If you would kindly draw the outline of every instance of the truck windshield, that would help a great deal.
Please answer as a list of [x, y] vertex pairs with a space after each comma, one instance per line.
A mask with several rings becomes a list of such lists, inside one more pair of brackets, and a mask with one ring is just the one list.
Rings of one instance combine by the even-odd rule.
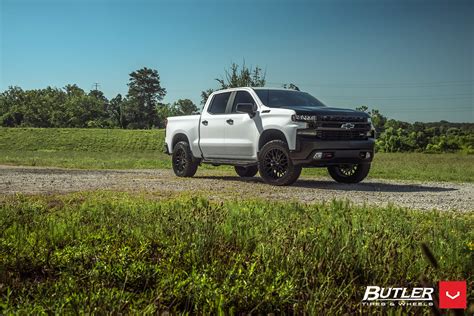
[[291, 90], [256, 89], [254, 90], [264, 105], [274, 108], [286, 108], [290, 109], [295, 107], [299, 107], [303, 106], [308, 107], [324, 107], [325, 105], [317, 99], [308, 93], [299, 91]]

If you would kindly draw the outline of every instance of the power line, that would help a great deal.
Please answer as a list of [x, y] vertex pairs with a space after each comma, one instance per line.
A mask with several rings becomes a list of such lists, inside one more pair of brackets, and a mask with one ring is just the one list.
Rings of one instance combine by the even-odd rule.
[[396, 101], [417, 100], [424, 101], [422, 100], [431, 101], [441, 100], [464, 99], [472, 99], [474, 95], [464, 95], [466, 96], [455, 95], [451, 96], [447, 95], [441, 96], [393, 96], [383, 97], [361, 96], [317, 96], [320, 98], [334, 99], [347, 100], [356, 100], [360, 99], [365, 100], [386, 100], [390, 101], [391, 100]]
[[408, 109], [388, 108], [384, 107], [382, 111], [382, 108], [381, 111], [386, 112], [394, 112], [392, 111], [401, 112], [409, 112], [407, 113], [414, 112], [420, 113], [423, 112], [431, 112], [450, 113], [454, 112], [458, 113], [469, 112], [472, 114], [474, 113], [472, 109], [422, 109], [418, 109], [414, 108], [412, 109]]
[[[460, 80], [458, 81], [447, 81], [429, 82], [425, 82], [385, 83], [294, 83], [298, 86], [326, 87], [331, 88], [398, 88], [402, 87], [406, 88], [427, 87], [440, 87], [461, 86], [474, 85], [474, 80]], [[275, 85], [282, 85], [286, 83], [281, 82], [267, 82], [268, 84]]]

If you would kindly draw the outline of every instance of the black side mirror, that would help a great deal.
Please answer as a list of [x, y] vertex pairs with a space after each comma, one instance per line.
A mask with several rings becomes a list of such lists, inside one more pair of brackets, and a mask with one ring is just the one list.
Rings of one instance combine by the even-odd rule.
[[236, 112], [239, 113], [246, 113], [251, 117], [255, 116], [256, 111], [257, 113], [257, 108], [256, 104], [250, 103], [238, 103], [236, 107]]

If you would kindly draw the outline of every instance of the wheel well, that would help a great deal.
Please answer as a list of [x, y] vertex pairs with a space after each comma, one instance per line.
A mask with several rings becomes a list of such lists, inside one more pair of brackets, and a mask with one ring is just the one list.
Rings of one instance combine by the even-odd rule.
[[171, 151], [177, 143], [181, 141], [184, 141], [188, 143], [189, 145], [189, 141], [186, 135], [181, 133], [177, 134], [173, 137]]
[[274, 140], [281, 140], [287, 143], [286, 137], [285, 136], [282, 131], [274, 129], [269, 129], [271, 130], [267, 130], [262, 133], [259, 139], [258, 150], [260, 151], [263, 146], [268, 142]]

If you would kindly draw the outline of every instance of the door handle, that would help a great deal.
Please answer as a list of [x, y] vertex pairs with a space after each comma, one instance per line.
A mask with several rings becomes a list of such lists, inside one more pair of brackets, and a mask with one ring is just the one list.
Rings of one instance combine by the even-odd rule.
[[202, 120], [202, 124], [206, 126], [208, 125], [208, 121], [206, 120], [204, 120], [203, 122]]
[[227, 119], [229, 120], [226, 120], [227, 123], [231, 125], [235, 122], [231, 119]]

